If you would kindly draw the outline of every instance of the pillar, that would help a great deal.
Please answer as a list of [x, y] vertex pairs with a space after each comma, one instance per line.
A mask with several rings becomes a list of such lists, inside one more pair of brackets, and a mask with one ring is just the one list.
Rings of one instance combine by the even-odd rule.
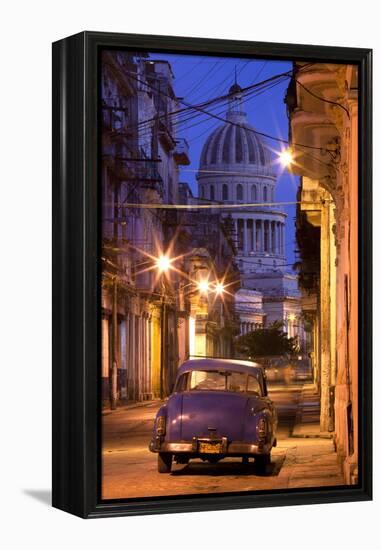
[[247, 219], [243, 218], [245, 219], [242, 219], [243, 229], [243, 250], [244, 254], [247, 254], [248, 250], [248, 243], [247, 224]]
[[271, 255], [272, 251], [273, 240], [272, 235], [272, 226], [273, 222], [269, 220], [268, 225], [268, 251]]
[[326, 201], [321, 210], [321, 261], [320, 284], [320, 329], [321, 341], [320, 345], [321, 351], [321, 398], [320, 427], [321, 431], [328, 431], [333, 430], [330, 406], [331, 366], [331, 283], [331, 231], [330, 208], [330, 202]]

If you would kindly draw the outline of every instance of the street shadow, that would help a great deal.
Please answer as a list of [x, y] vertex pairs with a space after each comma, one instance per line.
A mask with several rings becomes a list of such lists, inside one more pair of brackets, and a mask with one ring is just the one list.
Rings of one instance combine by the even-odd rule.
[[26, 495], [31, 497], [38, 501], [47, 506], [51, 506], [52, 497], [52, 493], [51, 490], [45, 489], [23, 489], [23, 493]]
[[173, 476], [194, 476], [199, 475], [219, 477], [220, 476], [246, 476], [271, 477], [278, 476], [285, 460], [285, 456], [277, 457], [266, 467], [265, 472], [260, 471], [255, 464], [251, 462], [247, 465], [243, 465], [242, 462], [224, 462], [222, 461], [216, 464], [211, 464], [207, 462], [191, 462], [180, 469], [173, 470], [171, 474]]

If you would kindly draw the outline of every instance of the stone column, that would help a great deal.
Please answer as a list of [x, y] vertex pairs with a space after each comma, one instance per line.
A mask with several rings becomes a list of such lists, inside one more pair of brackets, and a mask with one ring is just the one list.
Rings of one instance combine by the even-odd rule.
[[246, 219], [242, 219], [243, 235], [243, 250], [244, 254], [247, 254], [248, 245], [247, 238], [247, 221]]
[[261, 220], [261, 252], [264, 252], [264, 220]]
[[320, 427], [321, 431], [328, 431], [330, 428], [330, 406], [329, 393], [331, 378], [331, 348], [330, 335], [331, 337], [330, 308], [331, 291], [330, 284], [330, 230], [329, 207], [329, 200], [321, 207], [321, 236], [320, 259], [321, 263], [320, 272], [320, 315], [321, 355], [321, 398], [320, 421]]
[[275, 234], [275, 248], [274, 250], [275, 254], [279, 254], [278, 249], [279, 243], [278, 226], [278, 222], [275, 222], [274, 232]]

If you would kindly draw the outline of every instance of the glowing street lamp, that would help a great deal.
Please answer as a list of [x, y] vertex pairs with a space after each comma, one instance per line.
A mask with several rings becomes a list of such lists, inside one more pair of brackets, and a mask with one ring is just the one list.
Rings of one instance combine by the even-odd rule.
[[171, 261], [167, 256], [163, 255], [156, 259], [156, 266], [161, 273], [166, 272], [170, 269], [171, 265]]
[[198, 282], [198, 287], [199, 291], [203, 293], [207, 293], [209, 289], [209, 282], [206, 280], [202, 280]]
[[291, 149], [287, 148], [288, 149], [285, 149], [279, 153], [278, 154], [280, 162], [284, 167], [288, 167], [293, 163], [294, 159], [293, 153]]
[[222, 295], [225, 289], [224, 285], [220, 282], [216, 284], [215, 289], [215, 290], [218, 295]]

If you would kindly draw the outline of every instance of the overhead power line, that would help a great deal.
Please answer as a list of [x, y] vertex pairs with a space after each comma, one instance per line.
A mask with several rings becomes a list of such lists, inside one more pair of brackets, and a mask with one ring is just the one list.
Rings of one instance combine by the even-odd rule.
[[[198, 105], [193, 105], [179, 99], [179, 103], [184, 105], [187, 107], [203, 113], [222, 122], [238, 127], [242, 125], [215, 114]], [[260, 132], [250, 127], [246, 127], [246, 130], [279, 143], [289, 144], [289, 140], [273, 136], [264, 132]], [[292, 142], [292, 146], [316, 150], [323, 152], [333, 153], [336, 151], [324, 147], [320, 147]], [[158, 89], [151, 84], [143, 81], [130, 72], [131, 79], [132, 78], [142, 84], [149, 87], [157, 92], [166, 96], [172, 99], [170, 95]], [[291, 76], [292, 71], [288, 71], [270, 78], [262, 82], [268, 82], [285, 75]], [[242, 89], [242, 93], [246, 90], [251, 89], [256, 85], [253, 85]], [[234, 95], [235, 94], [227, 94], [224, 98]], [[158, 119], [155, 116], [152, 120]], [[160, 115], [165, 117], [168, 115]]]
[[119, 208], [125, 208], [129, 207], [145, 209], [177, 209], [181, 210], [190, 209], [224, 209], [228, 210], [235, 209], [239, 209], [251, 207], [262, 207], [286, 205], [307, 204], [305, 201], [286, 201], [284, 202], [251, 203], [223, 204], [220, 203], [216, 204], [174, 204], [152, 203], [121, 203], [116, 206]]

